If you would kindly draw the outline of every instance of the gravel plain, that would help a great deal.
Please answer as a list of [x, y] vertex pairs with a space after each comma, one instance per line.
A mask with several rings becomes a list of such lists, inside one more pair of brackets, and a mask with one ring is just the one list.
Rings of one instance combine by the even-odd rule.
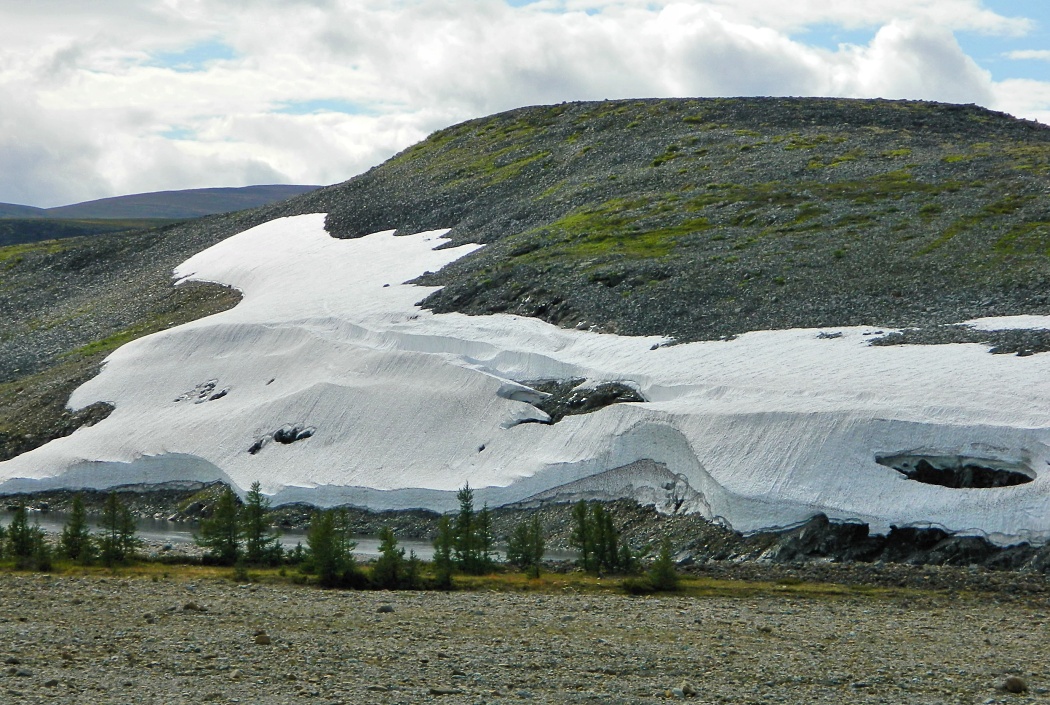
[[[1048, 598], [908, 590], [874, 596], [806, 596], [771, 593], [765, 596], [707, 597], [471, 592], [440, 593], [323, 591], [309, 586], [239, 585], [216, 579], [188, 582], [171, 578], [6, 574], [0, 576], [0, 702], [9, 703], [361, 703], [646, 703], [680, 699], [700, 703], [1037, 703], [1049, 700]], [[1028, 692], [1012, 694], [1002, 687], [1011, 674], [1024, 680]]]

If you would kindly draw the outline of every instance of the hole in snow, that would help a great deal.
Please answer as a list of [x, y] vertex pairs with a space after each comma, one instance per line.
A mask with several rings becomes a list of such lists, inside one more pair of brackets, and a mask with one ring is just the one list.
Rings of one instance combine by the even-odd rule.
[[544, 380], [522, 383], [529, 387], [545, 394], [545, 398], [527, 401], [550, 416], [550, 424], [556, 423], [566, 416], [595, 412], [604, 407], [617, 403], [646, 401], [638, 391], [624, 383], [616, 382], [603, 383], [591, 388], [578, 387], [586, 380], [580, 379], [568, 380]]
[[914, 481], [951, 488], [992, 488], [1018, 485], [1032, 482], [1036, 475], [1024, 462], [947, 454], [897, 454], [899, 455], [877, 456], [875, 460], [879, 464], [894, 469]]

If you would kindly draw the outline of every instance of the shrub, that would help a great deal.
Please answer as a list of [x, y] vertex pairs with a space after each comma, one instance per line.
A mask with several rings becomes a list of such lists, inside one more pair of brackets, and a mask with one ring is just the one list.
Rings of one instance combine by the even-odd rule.
[[678, 588], [678, 577], [672, 553], [670, 540], [666, 535], [662, 541], [656, 558], [649, 570], [647, 576], [649, 581], [655, 590], [665, 592], [675, 592]]
[[657, 592], [648, 577], [629, 577], [622, 580], [621, 587], [626, 594], [633, 595], [648, 595]]

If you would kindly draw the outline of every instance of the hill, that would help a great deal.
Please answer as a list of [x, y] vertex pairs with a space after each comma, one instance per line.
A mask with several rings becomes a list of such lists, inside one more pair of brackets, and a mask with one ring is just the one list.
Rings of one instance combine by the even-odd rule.
[[91, 220], [179, 220], [248, 209], [287, 199], [320, 188], [316, 186], [296, 185], [259, 185], [233, 188], [209, 188], [143, 193], [95, 200], [52, 208], [39, 208], [9, 204], [0, 204], [0, 218], [33, 218]]
[[[910, 369], [872, 352], [863, 335], [882, 344], [980, 339], [1025, 355], [1047, 349], [1046, 330], [990, 331], [955, 324], [977, 317], [1048, 313], [1050, 129], [978, 108], [907, 102], [794, 99], [610, 101], [522, 109], [448, 128], [356, 179], [278, 204], [141, 233], [0, 250], [12, 315], [0, 329], [4, 451], [13, 456], [108, 412], [100, 406], [77, 417], [60, 410], [66, 394], [95, 368], [102, 355], [130, 339], [233, 304], [237, 293], [203, 282], [191, 288], [169, 286], [171, 268], [227, 236], [282, 216], [327, 212], [326, 230], [337, 237], [362, 239], [354, 248], [334, 248], [315, 217], [275, 224], [191, 261], [205, 281], [228, 281], [258, 297], [233, 318], [239, 325], [184, 345], [197, 350], [279, 317], [282, 326], [257, 328], [256, 354], [266, 339], [281, 356], [295, 355], [275, 331], [299, 330], [301, 316], [324, 322], [337, 307], [281, 295], [302, 281], [298, 295], [337, 285], [345, 268], [344, 297], [325, 289], [333, 304], [364, 300], [381, 281], [397, 285], [423, 261], [435, 263], [416, 283], [445, 286], [424, 301], [436, 312], [516, 313], [573, 329], [674, 338], [677, 342], [727, 339], [760, 329], [870, 327], [825, 336], [836, 343], [814, 343], [811, 333], [749, 338], [734, 348], [704, 348], [707, 363], [732, 372], [738, 388], [764, 393], [808, 380], [778, 416], [744, 418], [748, 397], [741, 396], [724, 430], [707, 423], [696, 448], [724, 463], [747, 461], [724, 440], [745, 426], [768, 436], [751, 457], [760, 471], [789, 461], [777, 455], [819, 452], [821, 444], [787, 443], [815, 421], [804, 400], [819, 385], [822, 411], [849, 410], [833, 433], [862, 435], [892, 428], [894, 438], [921, 439], [925, 409], [918, 378], [942, 380], [928, 397], [943, 419], [959, 419], [954, 431], [936, 427], [956, 444], [974, 444], [992, 433], [991, 413], [1004, 428], [1003, 443], [1027, 444], [1035, 426], [1012, 427], [1025, 404], [1021, 389], [1042, 364], [1004, 365], [965, 349], [910, 358]], [[519, 358], [498, 356], [495, 340], [524, 342], [517, 382], [530, 370], [611, 374], [628, 369], [665, 403], [688, 397], [700, 405], [719, 403], [713, 372], [687, 364], [688, 346], [653, 345], [660, 360], [679, 360], [675, 376], [641, 359], [638, 339], [607, 338], [604, 351], [579, 351], [575, 331], [551, 332], [503, 322], [484, 333], [456, 329], [458, 319], [435, 317], [413, 325], [426, 336], [402, 338], [398, 329], [371, 329], [417, 351], [444, 344], [497, 371]], [[460, 410], [475, 391], [499, 414], [535, 391], [490, 388], [489, 381], [468, 377], [430, 390]], [[151, 378], [115, 387], [112, 375], [102, 388], [149, 420]], [[450, 245], [483, 244], [481, 249], [430, 250], [429, 240], [364, 235], [391, 227], [406, 233], [449, 227]], [[353, 258], [383, 247], [400, 256], [363, 277]], [[426, 390], [400, 379], [397, 404], [403, 419], [423, 408], [411, 401]], [[996, 390], [966, 386], [971, 377], [994, 377], [1011, 398], [988, 406]], [[331, 319], [344, 333], [318, 343], [356, 339], [361, 321]], [[626, 434], [614, 457], [631, 455], [649, 436]], [[311, 272], [327, 272], [325, 282], [295, 280], [294, 273], [312, 256]], [[294, 379], [319, 390], [334, 386], [295, 366]], [[254, 453], [223, 444], [248, 474]], [[866, 454], [847, 458], [872, 472], [888, 472]], [[194, 374], [204, 375], [215, 357], [194, 359]], [[608, 423], [647, 410], [598, 414]], [[914, 463], [906, 453], [879, 458], [891, 464]], [[862, 380], [854, 374], [852, 359], [869, 361]], [[163, 358], [169, 351], [152, 344], [137, 348]], [[239, 423], [252, 425], [251, 407], [243, 405]], [[432, 374], [442, 362], [429, 359], [419, 370]], [[571, 438], [568, 424], [545, 438]], [[389, 326], [395, 306], [373, 325]], [[676, 441], [673, 450], [685, 459], [689, 446]], [[895, 338], [874, 327], [907, 329]], [[955, 501], [939, 498], [945, 517]], [[1034, 512], [1043, 495], [1028, 492]], [[416, 295], [392, 286], [391, 297]], [[747, 521], [762, 521], [755, 503]], [[269, 398], [261, 383], [249, 394]], [[895, 401], [909, 408], [894, 416]], [[245, 364], [229, 374], [250, 374]]]
[[110, 233], [152, 229], [175, 221], [155, 218], [143, 219], [58, 219], [39, 217], [41, 218], [0, 218], [0, 248], [51, 240]]
[[41, 208], [5, 203], [0, 203], [0, 218], [4, 219], [9, 218], [21, 219], [30, 218], [41, 218], [46, 217], [46, 210]]

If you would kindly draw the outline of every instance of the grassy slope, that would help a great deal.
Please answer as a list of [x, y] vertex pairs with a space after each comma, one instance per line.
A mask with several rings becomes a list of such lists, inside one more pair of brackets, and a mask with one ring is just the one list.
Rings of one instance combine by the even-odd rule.
[[[681, 340], [716, 338], [754, 329], [857, 324], [929, 326], [984, 315], [1050, 312], [1050, 129], [978, 108], [927, 103], [822, 99], [708, 99], [601, 102], [521, 109], [449, 127], [356, 179], [271, 206], [135, 233], [75, 238], [0, 249], [0, 384], [0, 460], [68, 428], [56, 401], [97, 366], [98, 357], [83, 353], [230, 306], [237, 298], [219, 290], [181, 300], [170, 286], [170, 269], [192, 254], [238, 231], [280, 216], [327, 211], [329, 231], [344, 238], [395, 227], [406, 232], [451, 226], [455, 242], [484, 242], [490, 246], [422, 280], [447, 286], [426, 302], [438, 311], [514, 312], [569, 326], [584, 322], [606, 332], [670, 334]], [[28, 409], [46, 408], [29, 430], [19, 421]]]

